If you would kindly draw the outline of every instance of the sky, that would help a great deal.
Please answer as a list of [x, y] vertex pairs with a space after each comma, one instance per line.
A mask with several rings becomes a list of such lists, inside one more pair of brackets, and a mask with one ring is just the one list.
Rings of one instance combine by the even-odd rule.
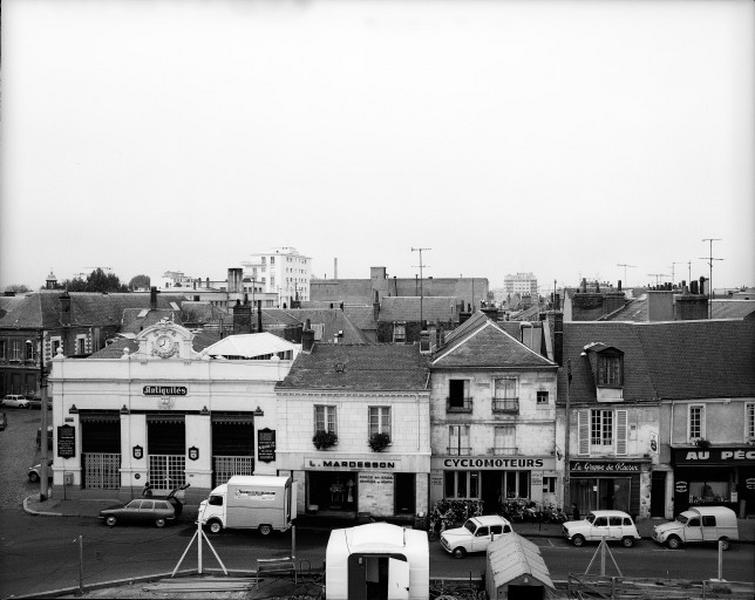
[[16, 283], [38, 289], [51, 269], [61, 281], [98, 266], [111, 269], [124, 282], [141, 272], [155, 278], [170, 269], [192, 276], [221, 278], [253, 253], [288, 245], [313, 258], [313, 275], [333, 278], [336, 257], [340, 278], [368, 278], [370, 266], [386, 266], [389, 276], [415, 277], [421, 248], [425, 277], [488, 277], [491, 289], [501, 287], [506, 273], [534, 272], [544, 290], [578, 283], [582, 277], [638, 285], [684, 279], [708, 275], [709, 238], [714, 238], [713, 286], [755, 285], [755, 119], [755, 3], [750, 0], [453, 1], [271, 0], [4, 0], [2, 7], [2, 153], [0, 189], [0, 288]]

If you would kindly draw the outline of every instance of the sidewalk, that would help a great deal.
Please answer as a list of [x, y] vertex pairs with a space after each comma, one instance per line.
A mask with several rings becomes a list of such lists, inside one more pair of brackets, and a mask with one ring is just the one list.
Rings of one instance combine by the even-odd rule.
[[[71, 517], [98, 517], [99, 511], [114, 505], [120, 505], [120, 501], [114, 498], [90, 499], [70, 499], [50, 498], [44, 502], [40, 502], [38, 496], [28, 496], [23, 503], [23, 508], [27, 513], [44, 516]], [[562, 537], [561, 525], [550, 523], [541, 524], [537, 523], [522, 522], [513, 524], [514, 531], [526, 537]], [[326, 530], [357, 525], [357, 521], [336, 520], [302, 515], [297, 520], [297, 529], [302, 530]], [[755, 543], [755, 519], [738, 519], [740, 543]], [[666, 521], [661, 518], [637, 520], [638, 533], [645, 539], [650, 539], [655, 525]], [[181, 519], [187, 522], [193, 521], [197, 516], [198, 505], [186, 504]]]

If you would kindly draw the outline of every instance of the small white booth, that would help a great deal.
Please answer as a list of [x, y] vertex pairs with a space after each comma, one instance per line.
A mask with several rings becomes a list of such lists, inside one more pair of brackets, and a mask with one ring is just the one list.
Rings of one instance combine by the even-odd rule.
[[548, 570], [537, 546], [514, 532], [502, 535], [488, 546], [486, 557], [486, 589], [489, 600], [543, 600], [549, 597], [555, 589]]
[[326, 550], [325, 579], [326, 600], [366, 600], [370, 598], [386, 598], [390, 600], [426, 600], [429, 596], [429, 546], [426, 532], [380, 522], [332, 530]]

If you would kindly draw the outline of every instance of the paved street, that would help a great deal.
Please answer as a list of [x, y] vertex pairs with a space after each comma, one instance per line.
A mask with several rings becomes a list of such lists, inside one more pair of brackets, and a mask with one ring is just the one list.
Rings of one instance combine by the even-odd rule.
[[[48, 517], [26, 514], [21, 506], [23, 498], [30, 495], [38, 498], [38, 487], [26, 482], [26, 468], [38, 458], [35, 437], [40, 415], [38, 411], [8, 410], [10, 427], [0, 435], [0, 597], [35, 593], [78, 585], [79, 567], [78, 535], [83, 535], [84, 580], [86, 584], [172, 571], [195, 531], [191, 521], [162, 529], [134, 526], [109, 529], [93, 516], [97, 510], [89, 509], [89, 516]], [[624, 576], [635, 577], [698, 579], [717, 577], [717, 551], [713, 548], [687, 548], [671, 552], [649, 540], [642, 540], [634, 548], [610, 547]], [[290, 535], [274, 535], [264, 539], [257, 532], [228, 531], [210, 539], [229, 570], [253, 571], [256, 558], [288, 554], [290, 547]], [[583, 573], [595, 553], [596, 546], [574, 548], [558, 537], [546, 536], [533, 525], [519, 527], [540, 548], [553, 580], [565, 579], [569, 573]], [[471, 556], [461, 560], [454, 559], [444, 552], [437, 542], [431, 542], [431, 576], [478, 577], [484, 569], [485, 555]], [[735, 581], [752, 581], [755, 561], [755, 544], [736, 544], [724, 557], [724, 578]], [[329, 531], [301, 530], [297, 530], [297, 556], [316, 569], [322, 566]], [[196, 549], [194, 545], [181, 568], [196, 569]], [[204, 550], [204, 568], [217, 568], [217, 564], [209, 549]], [[597, 558], [590, 573], [598, 573], [599, 562]], [[609, 558], [607, 574], [616, 574]]]

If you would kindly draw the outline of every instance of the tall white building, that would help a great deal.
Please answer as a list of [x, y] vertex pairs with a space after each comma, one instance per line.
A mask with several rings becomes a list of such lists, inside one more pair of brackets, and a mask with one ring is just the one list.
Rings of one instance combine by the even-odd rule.
[[255, 253], [251, 255], [251, 260], [242, 262], [244, 278], [250, 278], [257, 284], [261, 285], [263, 292], [277, 294], [279, 307], [285, 305], [290, 307], [292, 301], [297, 299], [303, 301], [309, 300], [310, 296], [311, 264], [312, 259], [299, 253], [293, 246], [281, 246], [264, 253]]
[[520, 272], [515, 274], [507, 274], [504, 279], [504, 290], [506, 295], [518, 294], [522, 296], [530, 295], [537, 298], [538, 290], [537, 278], [530, 272], [524, 273]]

